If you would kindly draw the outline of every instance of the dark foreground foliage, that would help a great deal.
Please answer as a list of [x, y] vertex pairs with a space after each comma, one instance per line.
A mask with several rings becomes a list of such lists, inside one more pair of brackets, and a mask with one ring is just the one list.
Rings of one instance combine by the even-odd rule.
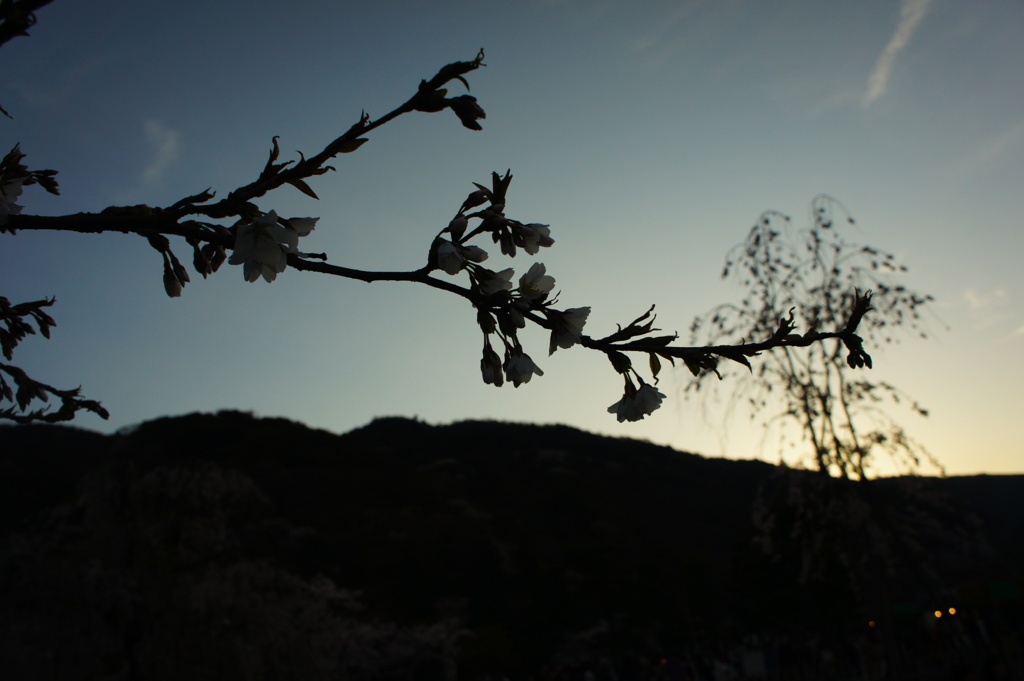
[[566, 427], [471, 422], [438, 427], [394, 417], [339, 436], [286, 421], [229, 412], [156, 420], [112, 437], [54, 425], [0, 428], [0, 677], [7, 679], [371, 679], [593, 676], [618, 679], [711, 678], [726, 665], [755, 678], [883, 678], [906, 678], [911, 669], [999, 675], [1019, 664], [1022, 568], [1024, 556], [1024, 476], [896, 479], [854, 483], [757, 463], [709, 459], [638, 441], [601, 437]]

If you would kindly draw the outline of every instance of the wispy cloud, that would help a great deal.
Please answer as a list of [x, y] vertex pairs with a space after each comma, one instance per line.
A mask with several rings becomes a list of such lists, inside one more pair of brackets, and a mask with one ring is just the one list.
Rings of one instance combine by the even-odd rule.
[[934, 0], [903, 0], [899, 22], [892, 36], [880, 55], [868, 79], [866, 91], [862, 100], [862, 105], [867, 107], [887, 92], [891, 75], [896, 61], [900, 54], [908, 44], [928, 10]]
[[984, 141], [976, 146], [965, 158], [962, 164], [961, 171], [970, 172], [983, 168], [1005, 157], [1012, 152], [1019, 150], [1024, 144], [1024, 118], [1016, 123], [1002, 130], [991, 135]]
[[159, 182], [167, 168], [177, 160], [179, 151], [181, 135], [180, 131], [173, 129], [156, 119], [149, 119], [144, 123], [144, 128], [147, 139], [154, 149], [155, 153], [152, 159], [143, 171], [142, 176], [143, 183], [150, 186]]
[[995, 289], [989, 293], [981, 293], [969, 288], [964, 292], [963, 296], [971, 309], [977, 309], [990, 308], [1004, 304], [1008, 301], [1007, 290], [1000, 288]]
[[1005, 288], [996, 288], [988, 292], [979, 292], [974, 289], [968, 289], [963, 293], [963, 298], [967, 305], [970, 315], [971, 324], [974, 329], [985, 334], [999, 342], [1005, 342], [1012, 341], [1024, 335], [1024, 327], [1020, 323], [1020, 315], [1011, 303], [1011, 297]]

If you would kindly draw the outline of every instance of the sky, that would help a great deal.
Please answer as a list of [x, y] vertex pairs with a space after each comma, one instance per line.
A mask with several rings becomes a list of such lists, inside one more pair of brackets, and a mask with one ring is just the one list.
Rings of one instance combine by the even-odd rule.
[[[935, 296], [928, 337], [872, 349], [875, 379], [896, 385], [929, 409], [929, 418], [892, 413], [952, 474], [1024, 472], [1020, 419], [1024, 340], [1024, 204], [1023, 4], [948, 0], [842, 2], [538, 0], [460, 2], [184, 0], [175, 3], [59, 0], [39, 11], [32, 35], [1, 46], [0, 103], [14, 118], [0, 120], [0, 143], [20, 143], [30, 167], [59, 170], [60, 198], [29, 187], [21, 198], [25, 214], [60, 215], [142, 203], [159, 207], [212, 186], [221, 197], [259, 174], [275, 134], [287, 159], [313, 154], [367, 113], [377, 118], [400, 104], [443, 65], [486, 51], [485, 67], [468, 78], [487, 115], [480, 132], [465, 130], [452, 113], [406, 115], [374, 132], [359, 151], [335, 159], [337, 171], [311, 180], [318, 202], [287, 186], [257, 201], [262, 210], [321, 219], [302, 248], [328, 254], [331, 263], [370, 270], [414, 270], [423, 264], [431, 240], [478, 182], [511, 168], [508, 216], [549, 225], [556, 244], [535, 257], [505, 262], [492, 248], [491, 269], [545, 262], [566, 307], [592, 306], [586, 332], [601, 338], [655, 304], [660, 328], [687, 336], [693, 317], [742, 296], [742, 288], [719, 277], [726, 253], [767, 208], [793, 216], [794, 228], [806, 227], [810, 201], [821, 192], [837, 197], [858, 221], [845, 236], [895, 253], [910, 270], [900, 283]], [[24, 232], [0, 237], [0, 294], [16, 302], [55, 296], [53, 339], [31, 338], [16, 350], [15, 362], [44, 383], [82, 389], [112, 412], [108, 422], [86, 414], [75, 425], [107, 432], [161, 416], [232, 408], [285, 417], [337, 433], [383, 416], [408, 416], [439, 424], [468, 419], [567, 424], [598, 433], [639, 438], [710, 456], [778, 461], [781, 453], [759, 426], [721, 401], [685, 399], [686, 373], [663, 373], [664, 407], [640, 423], [618, 423], [606, 408], [621, 397], [621, 381], [601, 354], [574, 347], [548, 357], [546, 333], [524, 333], [523, 344], [545, 374], [518, 388], [483, 385], [479, 370], [481, 339], [473, 310], [461, 298], [411, 283], [361, 282], [287, 269], [274, 283], [244, 281], [240, 267], [226, 266], [206, 281], [195, 275], [180, 299], [163, 294], [161, 257], [140, 236]], [[190, 261], [187, 244], [173, 244], [180, 259]]]

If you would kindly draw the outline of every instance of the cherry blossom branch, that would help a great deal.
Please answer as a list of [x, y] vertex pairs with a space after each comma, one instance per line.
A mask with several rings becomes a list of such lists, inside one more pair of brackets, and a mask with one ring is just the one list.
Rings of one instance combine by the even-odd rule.
[[[523, 347], [518, 334], [528, 321], [550, 331], [549, 354], [576, 345], [605, 353], [624, 381], [624, 397], [608, 409], [620, 420], [639, 421], [659, 407], [664, 396], [641, 376], [626, 353], [645, 353], [656, 384], [662, 360], [682, 360], [693, 373], [716, 372], [719, 357], [750, 366], [748, 358], [776, 347], [805, 346], [837, 338], [847, 346], [850, 366], [871, 366], [855, 329], [870, 306], [870, 294], [858, 296], [844, 330], [796, 334], [792, 313], [767, 340], [728, 346], [685, 347], [672, 345], [679, 335], [655, 336], [653, 308], [617, 332], [598, 339], [582, 334], [591, 307], [558, 309], [558, 295], [551, 296], [555, 281], [541, 262], [534, 262], [513, 286], [513, 268], [493, 271], [482, 264], [490, 255], [472, 240], [489, 235], [503, 255], [513, 259], [520, 250], [532, 256], [555, 243], [548, 225], [521, 222], [505, 215], [506, 197], [512, 175], [493, 173], [490, 186], [476, 184], [447, 226], [439, 230], [429, 244], [425, 266], [412, 271], [365, 271], [328, 263], [326, 253], [301, 253], [298, 240], [312, 233], [319, 218], [284, 218], [256, 206], [253, 201], [288, 183], [314, 199], [318, 196], [304, 180], [334, 170], [325, 163], [340, 154], [351, 153], [367, 141], [366, 134], [405, 113], [452, 110], [466, 128], [478, 130], [485, 115], [473, 96], [448, 97], [444, 85], [456, 79], [469, 88], [464, 76], [483, 65], [482, 49], [473, 61], [448, 64], [429, 81], [423, 80], [410, 100], [375, 121], [364, 112], [358, 122], [309, 159], [279, 163], [280, 148], [275, 136], [267, 163], [257, 179], [211, 204], [214, 194], [208, 189], [162, 209], [143, 205], [107, 208], [101, 212], [50, 217], [23, 215], [17, 202], [25, 185], [37, 184], [56, 195], [55, 170], [29, 171], [17, 146], [0, 163], [0, 232], [43, 230], [97, 233], [111, 231], [142, 235], [162, 257], [164, 286], [168, 296], [179, 297], [191, 276], [172, 250], [169, 237], [183, 238], [193, 249], [193, 268], [205, 278], [217, 271], [224, 262], [241, 266], [245, 280], [273, 282], [287, 267], [367, 282], [404, 281], [421, 284], [466, 298], [473, 305], [483, 337], [482, 378], [497, 387], [507, 381], [518, 387], [543, 373]], [[60, 391], [30, 379], [17, 367], [0, 365], [19, 387], [17, 394], [0, 378], [0, 399], [15, 400], [24, 420], [68, 419], [79, 408], [107, 416], [99, 403], [78, 399], [78, 391]], [[32, 399], [47, 400], [50, 394], [63, 400], [58, 412], [26, 411]], [[468, 275], [468, 288], [433, 275], [436, 271], [452, 276]], [[214, 219], [237, 218], [231, 226], [191, 219], [189, 215]], [[0, 412], [0, 418], [15, 418], [15, 407]]]
[[[92, 412], [104, 419], [109, 419], [109, 413], [98, 401], [85, 399], [80, 397], [81, 388], [62, 390], [32, 379], [21, 369], [16, 366], [0, 363], [0, 400], [16, 402], [15, 406], [0, 409], [0, 419], [7, 419], [22, 424], [38, 421], [57, 423], [73, 419], [77, 412], [83, 410]], [[28, 407], [35, 400], [49, 403], [51, 395], [60, 401], [60, 407], [54, 412], [45, 407], [30, 411]], [[2, 374], [6, 374], [13, 380], [16, 390], [11, 387]]]
[[[653, 308], [617, 332], [599, 339], [581, 333], [591, 308], [557, 310], [548, 296], [555, 283], [542, 264], [536, 262], [512, 289], [512, 268], [497, 273], [480, 265], [489, 255], [469, 241], [488, 232], [506, 256], [515, 257], [518, 248], [532, 255], [554, 243], [547, 225], [521, 223], [504, 215], [506, 195], [512, 174], [492, 174], [492, 187], [480, 186], [466, 198], [453, 220], [433, 238], [426, 267], [409, 271], [366, 271], [326, 263], [326, 254], [299, 253], [297, 240], [313, 231], [314, 218], [279, 219], [272, 211], [250, 224], [237, 224], [233, 229], [192, 221], [178, 224], [168, 213], [143, 206], [109, 209], [100, 214], [81, 214], [50, 219], [31, 216], [11, 216], [9, 228], [47, 228], [89, 232], [118, 231], [142, 234], [165, 257], [165, 285], [170, 296], [178, 296], [189, 275], [173, 255], [165, 235], [182, 236], [196, 248], [195, 268], [205, 276], [217, 269], [204, 262], [197, 244], [204, 241], [220, 251], [232, 248], [232, 263], [246, 265], [246, 279], [264, 278], [271, 282], [286, 267], [369, 282], [400, 281], [419, 283], [464, 297], [475, 306], [485, 343], [481, 369], [485, 382], [500, 386], [506, 380], [518, 386], [543, 373], [518, 341], [518, 331], [529, 321], [551, 331], [550, 353], [576, 344], [605, 353], [625, 380], [624, 398], [610, 408], [622, 420], [638, 420], [653, 412], [665, 397], [643, 379], [625, 353], [646, 353], [655, 383], [663, 360], [682, 360], [695, 375], [704, 371], [717, 373], [718, 358], [730, 359], [750, 368], [749, 358], [778, 347], [802, 347], [837, 338], [848, 347], [850, 366], [870, 366], [871, 359], [863, 350], [856, 328], [870, 307], [870, 294], [858, 295], [846, 326], [839, 331], [796, 333], [792, 312], [768, 339], [734, 345], [672, 346], [679, 334], [655, 336]], [[468, 288], [429, 275], [439, 270], [454, 276], [466, 271], [471, 281]], [[505, 351], [503, 359], [494, 351], [489, 336], [494, 334]], [[262, 245], [257, 246], [257, 222], [264, 228]], [[470, 219], [480, 223], [467, 234]], [[487, 203], [487, 207], [472, 213], [467, 211]]]
[[847, 323], [842, 329], [835, 331], [811, 331], [804, 334], [794, 334], [795, 322], [791, 311], [789, 317], [780, 320], [778, 330], [769, 338], [763, 341], [730, 345], [680, 346], [667, 345], [678, 335], [651, 338], [625, 343], [611, 342], [607, 339], [595, 340], [585, 336], [581, 336], [581, 346], [603, 351], [640, 352], [652, 353], [667, 359], [681, 359], [688, 363], [704, 361], [709, 356], [716, 356], [734, 361], [750, 368], [748, 358], [780, 347], [807, 347], [827, 340], [836, 339], [842, 341], [849, 351], [847, 360], [851, 367], [871, 366], [872, 359], [862, 348], [862, 340], [856, 332], [861, 319], [865, 313], [871, 309], [871, 291], [861, 296], [858, 291], [854, 306]]
[[[57, 422], [71, 419], [78, 410], [87, 410], [106, 418], [110, 415], [98, 402], [80, 398], [80, 388], [65, 390], [58, 389], [30, 378], [21, 368], [0, 362], [0, 402], [7, 401], [17, 405], [0, 409], [0, 417], [23, 423], [39, 420], [50, 422]], [[50, 338], [50, 329], [57, 324], [44, 309], [53, 305], [54, 299], [39, 300], [12, 305], [7, 298], [0, 297], [0, 351], [6, 359], [11, 360], [15, 348], [28, 336], [38, 332], [46, 338]], [[28, 412], [29, 405], [35, 400], [48, 402], [51, 395], [60, 400], [62, 406], [54, 413], [44, 408]], [[7, 381], [8, 376], [14, 382], [13, 388]]]
[[443, 86], [453, 80], [458, 80], [469, 90], [465, 75], [483, 65], [484, 52], [482, 48], [474, 60], [467, 62], [456, 62], [446, 65], [429, 81], [421, 81], [416, 93], [406, 102], [380, 118], [373, 121], [364, 111], [359, 121], [343, 134], [331, 142], [320, 152], [308, 159], [303, 158], [298, 162], [276, 163], [280, 150], [275, 136], [269, 160], [262, 173], [255, 181], [231, 192], [226, 198], [210, 206], [184, 205], [169, 210], [173, 215], [201, 214], [213, 218], [222, 218], [240, 214], [249, 202], [285, 184], [291, 184], [313, 198], [318, 198], [311, 188], [305, 183], [306, 179], [335, 169], [325, 163], [338, 155], [353, 152], [367, 141], [363, 136], [402, 115], [416, 111], [433, 113], [449, 108], [455, 112], [465, 127], [475, 130], [482, 130], [477, 120], [487, 117], [475, 98], [469, 95], [449, 98]]
[[433, 269], [429, 267], [411, 271], [365, 271], [301, 258], [295, 255], [288, 255], [288, 265], [298, 270], [327, 274], [362, 281], [368, 283], [383, 281], [401, 281], [417, 283], [458, 295], [474, 303], [478, 297], [470, 290], [447, 281], [428, 276]]

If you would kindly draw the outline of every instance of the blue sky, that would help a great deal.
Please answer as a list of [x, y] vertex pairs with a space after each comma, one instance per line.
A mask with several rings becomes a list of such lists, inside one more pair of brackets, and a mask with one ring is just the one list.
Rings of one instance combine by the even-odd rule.
[[[511, 167], [510, 217], [549, 224], [557, 244], [540, 255], [568, 307], [591, 305], [588, 332], [601, 337], [656, 303], [661, 328], [686, 333], [692, 318], [742, 292], [718, 277], [725, 254], [766, 208], [788, 213], [803, 227], [810, 200], [823, 191], [840, 199], [858, 221], [848, 238], [895, 252], [910, 268], [905, 284], [937, 296], [932, 337], [874, 351], [876, 377], [899, 386], [931, 410], [929, 420], [905, 416], [905, 426], [954, 473], [1024, 471], [1019, 422], [1024, 366], [1022, 178], [1024, 173], [1023, 7], [1017, 3], [916, 0], [881, 2], [577, 2], [573, 0], [427, 3], [392, 2], [63, 2], [42, 9], [31, 35], [1, 47], [0, 102], [15, 118], [0, 121], [5, 146], [20, 142], [31, 167], [59, 169], [60, 198], [29, 189], [21, 198], [27, 214], [65, 214], [127, 204], [164, 205], [211, 186], [222, 196], [260, 172], [274, 134], [288, 157], [313, 153], [367, 112], [377, 117], [409, 98], [420, 79], [485, 47], [488, 66], [470, 76], [472, 91], [487, 112], [482, 133], [464, 130], [450, 113], [406, 116], [372, 134], [370, 143], [336, 161], [337, 172], [312, 180], [319, 202], [287, 187], [258, 202], [265, 211], [322, 218], [303, 248], [327, 252], [332, 263], [366, 269], [414, 269], [475, 182]], [[685, 375], [661, 380], [669, 403], [640, 424], [619, 424], [605, 409], [621, 396], [621, 382], [601, 355], [577, 349], [546, 356], [545, 334], [526, 335], [523, 342], [546, 374], [519, 389], [486, 387], [479, 378], [480, 339], [472, 310], [459, 298], [405, 283], [364, 283], [286, 270], [274, 284], [244, 282], [240, 268], [227, 266], [205, 282], [196, 276], [179, 300], [163, 295], [160, 257], [139, 236], [21, 233], [0, 247], [0, 292], [15, 301], [57, 296], [55, 338], [29, 340], [14, 358], [35, 377], [59, 386], [79, 385], [113, 412], [109, 422], [83, 417], [78, 425], [106, 431], [162, 415], [236, 407], [342, 432], [384, 415], [415, 416], [437, 424], [470, 417], [567, 424], [603, 433], [642, 438], [709, 455], [777, 460], [778, 455], [743, 417], [728, 419], [721, 404], [681, 400]], [[522, 273], [531, 260], [508, 262]]]

